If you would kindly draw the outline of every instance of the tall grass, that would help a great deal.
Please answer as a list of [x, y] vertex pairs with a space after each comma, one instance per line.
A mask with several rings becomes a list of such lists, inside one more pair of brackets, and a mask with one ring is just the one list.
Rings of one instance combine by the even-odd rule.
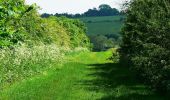
[[22, 80], [28, 77], [30, 77], [34, 75], [42, 73], [45, 70], [54, 66], [54, 64], [56, 64], [62, 61], [64, 57], [64, 52], [62, 51], [67, 51], [66, 48], [59, 49], [56, 45], [53, 44], [49, 45], [42, 45], [44, 44], [37, 46], [29, 47], [25, 45], [19, 47], [11, 48], [13, 49], [5, 48], [0, 50], [0, 88], [2, 88], [2, 89], [17, 81]]

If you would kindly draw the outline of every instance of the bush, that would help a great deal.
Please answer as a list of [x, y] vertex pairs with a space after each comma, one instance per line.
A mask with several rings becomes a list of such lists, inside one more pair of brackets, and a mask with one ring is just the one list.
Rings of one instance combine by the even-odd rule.
[[113, 36], [115, 35], [89, 35], [90, 40], [93, 45], [93, 50], [96, 51], [104, 51], [108, 49], [116, 47], [118, 44], [118, 39]]
[[[152, 88], [161, 91], [170, 91], [170, 38], [170, 8], [170, 4], [169, 0], [135, 0], [131, 1], [130, 5], [127, 10], [127, 16], [124, 27], [122, 30], [123, 40], [120, 51], [121, 57], [121, 58], [125, 58], [129, 65], [135, 70], [139, 73], [139, 75], [143, 77], [144, 81], [150, 84]], [[123, 61], [125, 60], [120, 59]]]
[[7, 0], [1, 0], [0, 3], [0, 47], [9, 47], [14, 45], [24, 43], [31, 44], [39, 44], [40, 42], [46, 44], [55, 44], [59, 46], [66, 46], [71, 48], [80, 47], [85, 47], [89, 48], [90, 42], [89, 44], [89, 40], [85, 34], [86, 32], [86, 28], [84, 24], [78, 20], [65, 18], [61, 17], [61, 18], [54, 17], [46, 18], [41, 18], [39, 13], [37, 12], [37, 8], [39, 8], [35, 5], [30, 6], [24, 4], [26, 3], [22, 0], [11, 0], [5, 1]]
[[87, 36], [86, 35], [86, 28], [84, 23], [77, 19], [69, 19], [65, 17], [56, 17], [56, 22], [57, 22], [66, 29], [68, 37], [69, 35], [70, 37], [70, 42], [71, 48], [79, 47], [83, 47], [90, 48], [90, 42]]
[[22, 16], [23, 15], [27, 12], [27, 8], [29, 8], [25, 6], [23, 1], [21, 0], [1, 0], [0, 3], [0, 45], [1, 47], [5, 46], [9, 46], [14, 44], [17, 43], [20, 39], [22, 35], [22, 34], [18, 32], [18, 31], [22, 29], [23, 28], [19, 27], [13, 26], [13, 23], [18, 24], [18, 22], [17, 22]]
[[0, 89], [15, 82], [40, 73], [49, 68], [54, 66], [63, 59], [64, 55], [72, 50], [82, 51], [81, 50], [87, 51], [90, 45], [89, 40], [85, 34], [86, 29], [83, 23], [78, 20], [63, 18], [52, 17], [46, 18], [41, 18], [37, 10], [37, 6], [35, 5], [30, 6], [25, 4], [23, 0], [0, 0], [0, 77]]
[[42, 73], [44, 70], [52, 67], [56, 67], [53, 65], [61, 62], [64, 56], [64, 52], [61, 51], [55, 44], [53, 45], [44, 45], [42, 44], [38, 46], [34, 46], [30, 48], [26, 46], [23, 46], [10, 49], [9, 48], [5, 48], [0, 50], [0, 77], [0, 87], [5, 86], [8, 84], [11, 84], [19, 80], [21, 80], [34, 75]]

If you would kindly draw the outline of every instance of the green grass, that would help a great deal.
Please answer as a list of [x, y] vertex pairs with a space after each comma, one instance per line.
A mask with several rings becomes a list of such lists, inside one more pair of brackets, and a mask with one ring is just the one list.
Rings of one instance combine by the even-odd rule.
[[88, 29], [88, 32], [87, 33], [91, 35], [92, 34], [105, 34], [103, 35], [108, 34], [118, 34], [120, 31], [123, 24], [123, 22], [119, 20], [121, 19], [119, 18], [123, 18], [123, 16], [106, 16], [102, 17], [90, 17], [78, 18], [81, 20], [85, 23]]
[[68, 54], [66, 61], [61, 64], [59, 64], [55, 67], [45, 72], [41, 75], [19, 82], [13, 85], [9, 88], [3, 91], [1, 94], [0, 100], [166, 100], [166, 98], [157, 94], [153, 92], [146, 86], [141, 83], [135, 78], [135, 74], [126, 68], [126, 66], [120, 66], [119, 64], [106, 60], [112, 53], [110, 50], [106, 52], [83, 52]]

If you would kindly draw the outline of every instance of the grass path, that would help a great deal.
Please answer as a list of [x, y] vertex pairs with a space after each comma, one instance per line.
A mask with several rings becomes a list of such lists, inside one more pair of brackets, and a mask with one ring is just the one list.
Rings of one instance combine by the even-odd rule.
[[100, 52], [96, 53], [94, 52], [80, 53], [68, 55], [67, 62], [58, 65], [52, 69], [48, 71], [43, 73], [43, 75], [40, 75], [33, 78], [22, 81], [15, 84], [1, 93], [0, 100], [166, 100], [166, 98], [155, 94], [148, 88], [144, 85], [139, 82], [137, 82], [134, 76], [135, 74], [124, 67], [120, 66], [116, 63], [111, 63], [111, 61], [105, 60], [112, 54], [109, 50], [108, 52]]

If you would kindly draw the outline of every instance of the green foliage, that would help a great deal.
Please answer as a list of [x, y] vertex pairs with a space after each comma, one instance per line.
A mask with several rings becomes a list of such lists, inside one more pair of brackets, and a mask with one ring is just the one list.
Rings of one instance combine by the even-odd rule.
[[106, 4], [102, 4], [97, 8], [89, 9], [89, 10], [85, 12], [80, 16], [86, 17], [90, 17], [94, 16], [92, 17], [97, 16], [111, 16], [120, 15], [119, 11], [117, 11], [119, 10], [115, 8], [111, 8], [111, 6]]
[[116, 46], [120, 43], [121, 37], [119, 33], [120, 33], [121, 29], [122, 25], [123, 27], [123, 22], [124, 16], [107, 16], [103, 17], [88, 17], [78, 18], [83, 21], [87, 27], [88, 30], [87, 31], [88, 37], [89, 35], [90, 40], [93, 45], [93, 50], [98, 51], [106, 50], [106, 49], [115, 47]]
[[85, 34], [86, 32], [86, 28], [84, 23], [78, 20], [73, 19], [69, 19], [65, 17], [58, 17], [57, 19], [56, 17], [56, 21], [60, 23], [60, 25], [64, 27], [65, 28], [67, 32], [70, 37], [70, 38], [71, 47], [88, 47], [89, 49], [90, 45], [89, 46], [90, 41], [89, 40]]
[[69, 50], [74, 49], [79, 47], [78, 51], [84, 50], [88, 50], [90, 45], [89, 40], [85, 34], [86, 33], [86, 29], [83, 23], [78, 20], [63, 18], [52, 17], [48, 18], [41, 18], [37, 10], [38, 7], [35, 4], [31, 6], [25, 5], [24, 0], [0, 0], [0, 57], [0, 89], [4, 88], [9, 85], [13, 84], [14, 82], [19, 81], [34, 75], [42, 73], [42, 71], [49, 68], [62, 60], [65, 53]]
[[9, 46], [14, 44], [21, 40], [22, 33], [18, 32], [23, 29], [21, 28], [23, 27], [19, 27], [17, 26], [19, 21], [22, 16], [25, 16], [23, 15], [33, 9], [33, 6], [28, 7], [24, 5], [24, 1], [22, 0], [1, 0], [0, 3], [0, 46]]
[[[38, 6], [34, 5], [30, 6], [26, 5], [25, 4], [23, 0], [12, 0], [4, 1], [6, 0], [1, 0], [0, 3], [0, 31], [0, 46], [11, 46], [20, 42], [33, 45], [41, 43], [50, 44], [50, 43], [54, 43], [59, 46], [65, 46], [73, 48], [81, 46], [82, 47], [88, 47], [89, 43], [89, 41], [85, 34], [85, 27], [83, 23], [77, 20], [72, 20], [70, 19], [53, 17], [47, 18], [41, 18], [37, 11]], [[65, 23], [65, 26], [64, 26], [60, 24]]]
[[116, 43], [116, 41], [112, 38], [107, 38], [106, 36], [102, 35], [91, 35], [90, 37], [89, 35], [92, 45], [93, 43], [93, 50], [96, 51], [103, 51], [108, 49], [111, 48], [115, 47]]
[[30, 77], [34, 75], [42, 73], [44, 69], [49, 69], [53, 63], [54, 64], [58, 63], [63, 60], [64, 54], [64, 53], [62, 49], [61, 50], [54, 44], [48, 45], [40, 44], [42, 45], [32, 47], [32, 48], [25, 46], [25, 45], [18, 47], [13, 48], [12, 50], [8, 48], [1, 49], [0, 52], [0, 77], [0, 86], [1, 90], [0, 91], [5, 88], [5, 87], [23, 79]]
[[122, 32], [123, 34], [123, 45], [122, 43], [120, 52], [121, 56], [127, 60], [129, 64], [132, 64], [133, 68], [138, 71], [140, 75], [144, 78], [145, 82], [149, 83], [153, 88], [158, 90], [165, 91], [170, 91], [170, 73], [169, 75], [170, 69], [170, 16], [170, 4], [169, 0], [133, 0], [128, 8], [127, 13], [127, 18]]
[[66, 28], [59, 24], [61, 23], [57, 22], [57, 18], [55, 17], [49, 17], [51, 18], [43, 19], [44, 20], [44, 24], [43, 24], [46, 31], [44, 34], [45, 34], [45, 42], [50, 43], [50, 40], [53, 44], [54, 43], [61, 47], [66, 47], [70, 48], [71, 46], [70, 36], [69, 36]]
[[150, 90], [147, 86], [140, 83], [140, 82], [136, 81], [135, 74], [127, 68], [123, 67], [116, 63], [118, 59], [117, 54], [114, 50], [115, 54], [114, 60], [115, 58], [115, 63], [110, 63], [112, 62], [106, 59], [112, 54], [111, 50], [104, 52], [77, 52], [71, 53], [66, 56], [67, 60], [65, 63], [65, 61], [60, 64], [53, 65], [52, 64], [53, 68], [44, 71], [43, 74], [33, 77], [29, 78], [22, 82], [18, 82], [7, 89], [0, 94], [0, 99], [3, 100], [45, 100], [43, 99], [52, 100], [169, 100], [169, 97], [159, 95]]
[[70, 38], [67, 34], [67, 33], [66, 29], [59, 24], [56, 20], [56, 18], [41, 18], [39, 14], [38, 14], [36, 10], [32, 10], [32, 11], [26, 14], [28, 15], [23, 17], [21, 22], [21, 26], [24, 27], [25, 30], [24, 31], [26, 35], [25, 40], [26, 43], [31, 44], [36, 44], [40, 42], [47, 44], [55, 43], [56, 45], [61, 46], [65, 46], [69, 47], [69, 42], [70, 42], [69, 38]]

